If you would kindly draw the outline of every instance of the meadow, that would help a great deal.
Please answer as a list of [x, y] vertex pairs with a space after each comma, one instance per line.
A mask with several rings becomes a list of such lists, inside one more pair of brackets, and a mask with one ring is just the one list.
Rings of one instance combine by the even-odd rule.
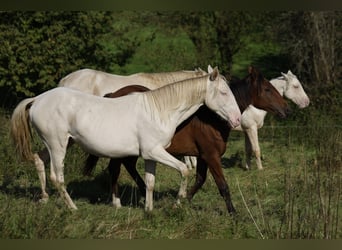
[[[337, 239], [342, 237], [341, 218], [341, 198], [342, 134], [340, 128], [334, 125], [321, 122], [312, 123], [308, 126], [301, 126], [270, 119], [265, 127], [259, 131], [264, 167], [264, 171], [258, 171], [255, 166], [251, 171], [244, 171], [244, 139], [241, 133], [232, 131], [226, 152], [222, 160], [222, 166], [231, 191], [233, 203], [239, 213], [234, 217], [230, 216], [210, 174], [202, 189], [196, 194], [191, 203], [184, 199], [180, 207], [174, 207], [179, 184], [180, 176], [178, 172], [166, 166], [158, 165], [154, 198], [154, 209], [152, 213], [144, 213], [144, 201], [131, 178], [123, 167], [120, 179], [120, 190], [123, 207], [117, 210], [110, 205], [110, 182], [106, 168], [107, 160], [101, 159], [92, 177], [83, 177], [82, 172], [84, 153], [76, 145], [68, 151], [65, 163], [65, 172], [67, 188], [79, 209], [73, 212], [68, 210], [49, 180], [48, 181], [49, 202], [45, 204], [38, 203], [40, 191], [38, 178], [33, 164], [20, 162], [16, 157], [9, 136], [9, 112], [1, 111], [0, 146], [0, 237], [5, 239], [192, 239]], [[139, 159], [138, 170], [143, 175], [143, 162]], [[190, 186], [194, 180], [195, 170], [191, 171]], [[39, 139], [35, 138], [35, 148], [41, 147]]]
[[[40, 186], [34, 164], [19, 162], [9, 136], [9, 125], [11, 113], [15, 105], [24, 97], [18, 92], [37, 86], [36, 93], [57, 85], [57, 81], [50, 81], [55, 85], [38, 85], [57, 76], [55, 70], [62, 70], [58, 79], [64, 76], [64, 72], [75, 70], [73, 63], [78, 62], [77, 67], [92, 67], [105, 70], [99, 64], [87, 62], [88, 53], [70, 61], [70, 53], [63, 51], [78, 42], [78, 35], [63, 32], [60, 40], [64, 46], [48, 50], [57, 54], [58, 66], [52, 66], [47, 62], [55, 58], [45, 51], [51, 47], [49, 42], [41, 54], [42, 43], [37, 45], [34, 38], [45, 29], [31, 31], [32, 38], [19, 31], [12, 36], [22, 38], [24, 47], [31, 43], [37, 48], [40, 62], [37, 67], [37, 58], [28, 53], [22, 55], [28, 60], [19, 67], [19, 74], [25, 66], [31, 77], [31, 61], [40, 73], [32, 77], [32, 84], [21, 85], [24, 81], [15, 80], [13, 97], [7, 86], [9, 79], [1, 78], [5, 85], [0, 92], [0, 239], [342, 239], [342, 173], [341, 86], [340, 82], [319, 86], [309, 78], [301, 79], [305, 72], [289, 67], [288, 56], [290, 51], [271, 40], [262, 23], [258, 30], [256, 26], [242, 38], [235, 41], [241, 48], [232, 55], [232, 69], [224, 69], [236, 77], [245, 77], [250, 64], [257, 66], [268, 79], [280, 76], [280, 71], [291, 69], [300, 79], [311, 100], [310, 106], [302, 110], [294, 107], [290, 119], [279, 120], [267, 115], [264, 128], [258, 130], [264, 170], [258, 171], [253, 160], [250, 172], [243, 169], [245, 162], [243, 133], [231, 131], [226, 152], [222, 159], [222, 167], [231, 192], [233, 203], [238, 213], [233, 217], [227, 213], [225, 204], [210, 173], [207, 180], [191, 202], [183, 200], [181, 206], [175, 207], [176, 197], [180, 181], [180, 174], [174, 169], [159, 164], [157, 167], [153, 213], [144, 212], [144, 200], [126, 170], [122, 168], [119, 180], [122, 208], [117, 210], [111, 206], [110, 181], [106, 166], [108, 159], [100, 159], [93, 176], [84, 177], [81, 169], [86, 156], [77, 145], [68, 150], [65, 162], [65, 179], [68, 191], [77, 206], [77, 211], [69, 212], [48, 177], [47, 184], [50, 200], [45, 204], [40, 204]], [[217, 51], [212, 55], [211, 46], [206, 46], [208, 57], [202, 55], [203, 65], [199, 64], [194, 44], [183, 29], [170, 29], [169, 25], [159, 26], [159, 22], [149, 23], [135, 21], [135, 15], [122, 13], [113, 24], [114, 33], [104, 37], [100, 42], [105, 49], [102, 53], [110, 58], [106, 71], [118, 74], [127, 74], [139, 72], [157, 72], [190, 69], [200, 66], [204, 69], [209, 63], [222, 69], [222, 62], [218, 59]], [[6, 32], [12, 31], [14, 21], [21, 19], [14, 14]], [[34, 149], [42, 148], [41, 142], [34, 133]], [[137, 168], [140, 174], [144, 174], [143, 162], [140, 158]], [[189, 185], [195, 181], [195, 170], [192, 170]], [[11, 54], [20, 56], [22, 50], [19, 45], [18, 51]], [[47, 15], [48, 29], [55, 30], [51, 24]], [[312, 47], [312, 39], [308, 36], [309, 43]], [[209, 42], [213, 37], [204, 37]], [[204, 24], [206, 16], [201, 14]], [[45, 167], [49, 177], [49, 166]], [[273, 18], [265, 23], [272, 24]], [[46, 54], [49, 58], [39, 57]], [[237, 30], [248, 27], [244, 25]], [[61, 24], [57, 23], [57, 31]], [[46, 79], [40, 79], [42, 74]]]

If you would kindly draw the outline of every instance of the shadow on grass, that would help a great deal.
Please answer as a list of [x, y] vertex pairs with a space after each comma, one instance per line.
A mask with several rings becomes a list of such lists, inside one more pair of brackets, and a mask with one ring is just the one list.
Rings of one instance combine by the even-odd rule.
[[243, 156], [242, 158], [243, 152], [241, 151], [236, 152], [238, 153], [233, 154], [230, 158], [224, 157], [221, 159], [222, 167], [223, 168], [225, 169], [238, 167], [239, 168], [243, 168]]
[[[84, 199], [88, 200], [92, 204], [112, 204], [112, 199], [111, 182], [109, 178], [109, 174], [105, 172], [102, 173], [97, 175], [96, 174], [95, 178], [84, 180], [79, 180], [70, 182], [67, 187], [68, 191], [73, 199]], [[122, 206], [144, 207], [144, 201], [145, 197], [143, 197], [135, 183], [129, 184], [119, 184], [119, 192]], [[167, 196], [177, 197], [177, 190], [168, 189], [162, 192], [154, 191], [154, 202], [162, 199]]]
[[[87, 200], [91, 204], [111, 204], [112, 200], [109, 174], [105, 172], [98, 174], [94, 177], [88, 178], [84, 177], [83, 179], [79, 180], [70, 181], [67, 186], [67, 189], [72, 199], [75, 201], [79, 199]], [[38, 202], [41, 197], [41, 190], [39, 186], [21, 187], [13, 183], [3, 182], [0, 188], [0, 192], [5, 194], [14, 198], [25, 198], [33, 200], [34, 202]], [[140, 193], [135, 183], [129, 184], [119, 184], [119, 190], [122, 206], [144, 207], [144, 198]], [[166, 197], [177, 197], [177, 190], [167, 189], [160, 192], [155, 190], [154, 195], [154, 202], [158, 201]], [[53, 185], [49, 181], [47, 184], [47, 191], [50, 197], [54, 195], [59, 196], [58, 192]]]

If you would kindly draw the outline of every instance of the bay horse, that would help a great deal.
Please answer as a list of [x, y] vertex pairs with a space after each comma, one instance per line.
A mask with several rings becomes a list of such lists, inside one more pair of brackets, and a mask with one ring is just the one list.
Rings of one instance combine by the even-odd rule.
[[[252, 105], [243, 111], [241, 119], [241, 124], [232, 130], [244, 131], [245, 135], [245, 141], [246, 163], [246, 169], [250, 169], [252, 153], [252, 151], [256, 159], [257, 169], [262, 170], [263, 168], [261, 160], [261, 152], [258, 139], [258, 129], [262, 128], [264, 121], [267, 112], [263, 110], [257, 108]], [[270, 80], [270, 82], [277, 90], [281, 96], [284, 96], [292, 101], [297, 104], [299, 108], [304, 108], [309, 105], [310, 101], [297, 77], [290, 70], [286, 73], [281, 73], [282, 76]]]
[[[185, 164], [174, 157], [165, 150], [169, 145], [177, 127], [204, 104], [206, 105], [233, 127], [239, 126], [241, 114], [234, 97], [224, 78], [219, 73], [216, 67], [212, 73], [204, 76], [174, 83], [148, 92], [132, 94], [117, 98], [104, 98], [84, 93], [70, 88], [60, 87], [48, 91], [35, 97], [25, 99], [18, 104], [11, 117], [11, 134], [16, 146], [17, 151], [24, 160], [35, 160], [30, 146], [30, 124], [35, 129], [49, 151], [50, 159], [50, 178], [65, 202], [70, 209], [78, 209], [65, 189], [64, 178], [64, 160], [69, 139], [77, 143], [87, 152], [101, 157], [118, 158], [130, 156], [142, 156], [147, 162], [154, 160], [174, 168], [180, 172], [182, 178], [180, 189], [184, 191], [189, 171]], [[145, 171], [150, 171], [147, 167]]]
[[[177, 156], [191, 155], [198, 157], [198, 161], [196, 171], [196, 180], [194, 185], [187, 196], [190, 201], [206, 179], [207, 171], [208, 167], [224, 200], [229, 213], [234, 213], [235, 209], [231, 200], [229, 188], [224, 176], [221, 165], [221, 156], [226, 152], [226, 145], [231, 127], [205, 106], [202, 106], [197, 112], [185, 121], [178, 127], [169, 147], [165, 150], [171, 154]], [[281, 116], [285, 117], [288, 109], [286, 101], [280, 95], [277, 91], [254, 67], [249, 67], [249, 74], [245, 79], [230, 83], [230, 87], [237, 101], [241, 112], [251, 104]], [[136, 169], [137, 157], [126, 157], [128, 158], [111, 159], [108, 167], [112, 182], [112, 200], [114, 207], [121, 207], [121, 204], [118, 192], [117, 180], [120, 173], [120, 165], [123, 164], [138, 186], [140, 192], [145, 196], [151, 195], [154, 185], [154, 175], [150, 174], [155, 172], [155, 166], [151, 165], [151, 171], [145, 175], [146, 186]], [[114, 93], [107, 94], [106, 97], [116, 97], [137, 91], [141, 92], [149, 90], [145, 87], [136, 85], [123, 88]], [[98, 159], [98, 157], [89, 155], [84, 168], [85, 173], [89, 174], [95, 166]], [[186, 197], [186, 193], [179, 192], [178, 197]], [[148, 209], [152, 210], [153, 206]]]

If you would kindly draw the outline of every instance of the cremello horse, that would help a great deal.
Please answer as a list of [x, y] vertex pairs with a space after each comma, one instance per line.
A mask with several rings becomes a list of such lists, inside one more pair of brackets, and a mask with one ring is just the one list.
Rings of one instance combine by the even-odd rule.
[[[126, 76], [111, 74], [100, 71], [89, 69], [82, 69], [71, 73], [61, 79], [58, 86], [71, 88], [83, 92], [99, 96], [103, 96], [107, 93], [116, 91], [121, 88], [129, 85], [133, 85], [137, 83], [147, 87], [152, 90], [168, 84], [187, 79], [203, 76], [207, 74], [206, 72], [200, 69], [193, 71], [181, 71], [157, 73], [138, 73]], [[48, 193], [46, 191], [46, 183], [45, 164], [49, 164], [50, 160], [49, 153], [46, 148], [34, 155], [35, 163], [41, 185], [42, 193], [41, 202], [47, 202], [49, 197]], [[187, 162], [187, 166], [191, 168], [190, 162]], [[194, 162], [193, 165], [197, 165]]]
[[[34, 161], [37, 155], [32, 153], [30, 142], [30, 124], [35, 128], [48, 150], [50, 157], [50, 177], [65, 202], [70, 209], [78, 209], [65, 189], [64, 178], [64, 160], [69, 139], [79, 144], [85, 151], [98, 156], [114, 158], [135, 155], [140, 155], [146, 160], [145, 171], [149, 173], [149, 166], [148, 162], [157, 161], [174, 168], [180, 172], [182, 177], [181, 189], [185, 194], [186, 178], [189, 172], [185, 164], [166, 152], [165, 148], [169, 146], [177, 126], [194, 113], [201, 106], [205, 104], [221, 117], [229, 122], [232, 128], [240, 124], [241, 114], [233, 94], [223, 78], [219, 74], [216, 67], [212, 73], [204, 76], [171, 84], [152, 91], [137, 93], [114, 99], [100, 97], [83, 93], [69, 88], [60, 87], [46, 92], [36, 97], [26, 99], [19, 103], [13, 113], [11, 120], [11, 134], [19, 154], [24, 159]], [[148, 189], [146, 195], [146, 211], [153, 202]]]
[[172, 83], [183, 80], [205, 75], [208, 73], [200, 69], [193, 71], [177, 71], [173, 72], [151, 73], [138, 73], [126, 76], [118, 75], [90, 69], [82, 69], [71, 73], [61, 79], [58, 86], [72, 88], [87, 93], [99, 96], [103, 96], [108, 93], [114, 92], [126, 86], [138, 84], [152, 90], [163, 86]]
[[[261, 153], [258, 138], [258, 130], [263, 126], [265, 117], [267, 113], [266, 111], [253, 107], [255, 106], [250, 105], [242, 114], [240, 125], [232, 130], [237, 130], [245, 132], [245, 141], [246, 163], [246, 169], [250, 168], [251, 163], [252, 151], [256, 158], [257, 169], [262, 170], [263, 168], [261, 161]], [[281, 72], [282, 76], [271, 80], [271, 84], [276, 88], [281, 95], [293, 101], [300, 108], [304, 108], [309, 105], [310, 101], [301, 84], [297, 77], [289, 70], [286, 74]]]
[[[208, 73], [206, 72], [199, 68], [193, 71], [186, 70], [170, 72], [152, 73], [140, 73], [132, 74], [127, 76], [112, 74], [91, 69], [82, 69], [71, 73], [61, 79], [58, 86], [72, 88], [87, 93], [99, 96], [103, 96], [108, 93], [115, 92], [123, 87], [138, 84], [152, 90], [163, 86], [172, 83], [183, 80], [201, 76], [202, 76]], [[39, 172], [44, 166], [44, 162], [48, 162], [48, 153], [43, 151], [39, 153], [39, 154], [36, 166]], [[184, 157], [185, 162], [189, 169], [192, 169], [192, 166], [196, 166], [197, 161], [196, 157]], [[208, 65], [208, 72], [212, 72], [212, 67]], [[48, 197], [43, 191], [43, 200]]]

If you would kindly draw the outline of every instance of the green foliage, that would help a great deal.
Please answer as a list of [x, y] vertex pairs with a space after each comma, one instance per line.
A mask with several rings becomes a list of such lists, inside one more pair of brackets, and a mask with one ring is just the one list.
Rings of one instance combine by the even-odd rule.
[[6, 94], [17, 95], [19, 99], [23, 96], [32, 96], [56, 86], [60, 78], [72, 71], [85, 67], [94, 67], [105, 70], [108, 70], [103, 63], [107, 56], [98, 52], [101, 51], [101, 45], [98, 41], [103, 34], [107, 32], [110, 26], [111, 14], [102, 12], [56, 12], [2, 12], [0, 15], [0, 30], [2, 38], [0, 42], [0, 87], [5, 90], [7, 89]]

